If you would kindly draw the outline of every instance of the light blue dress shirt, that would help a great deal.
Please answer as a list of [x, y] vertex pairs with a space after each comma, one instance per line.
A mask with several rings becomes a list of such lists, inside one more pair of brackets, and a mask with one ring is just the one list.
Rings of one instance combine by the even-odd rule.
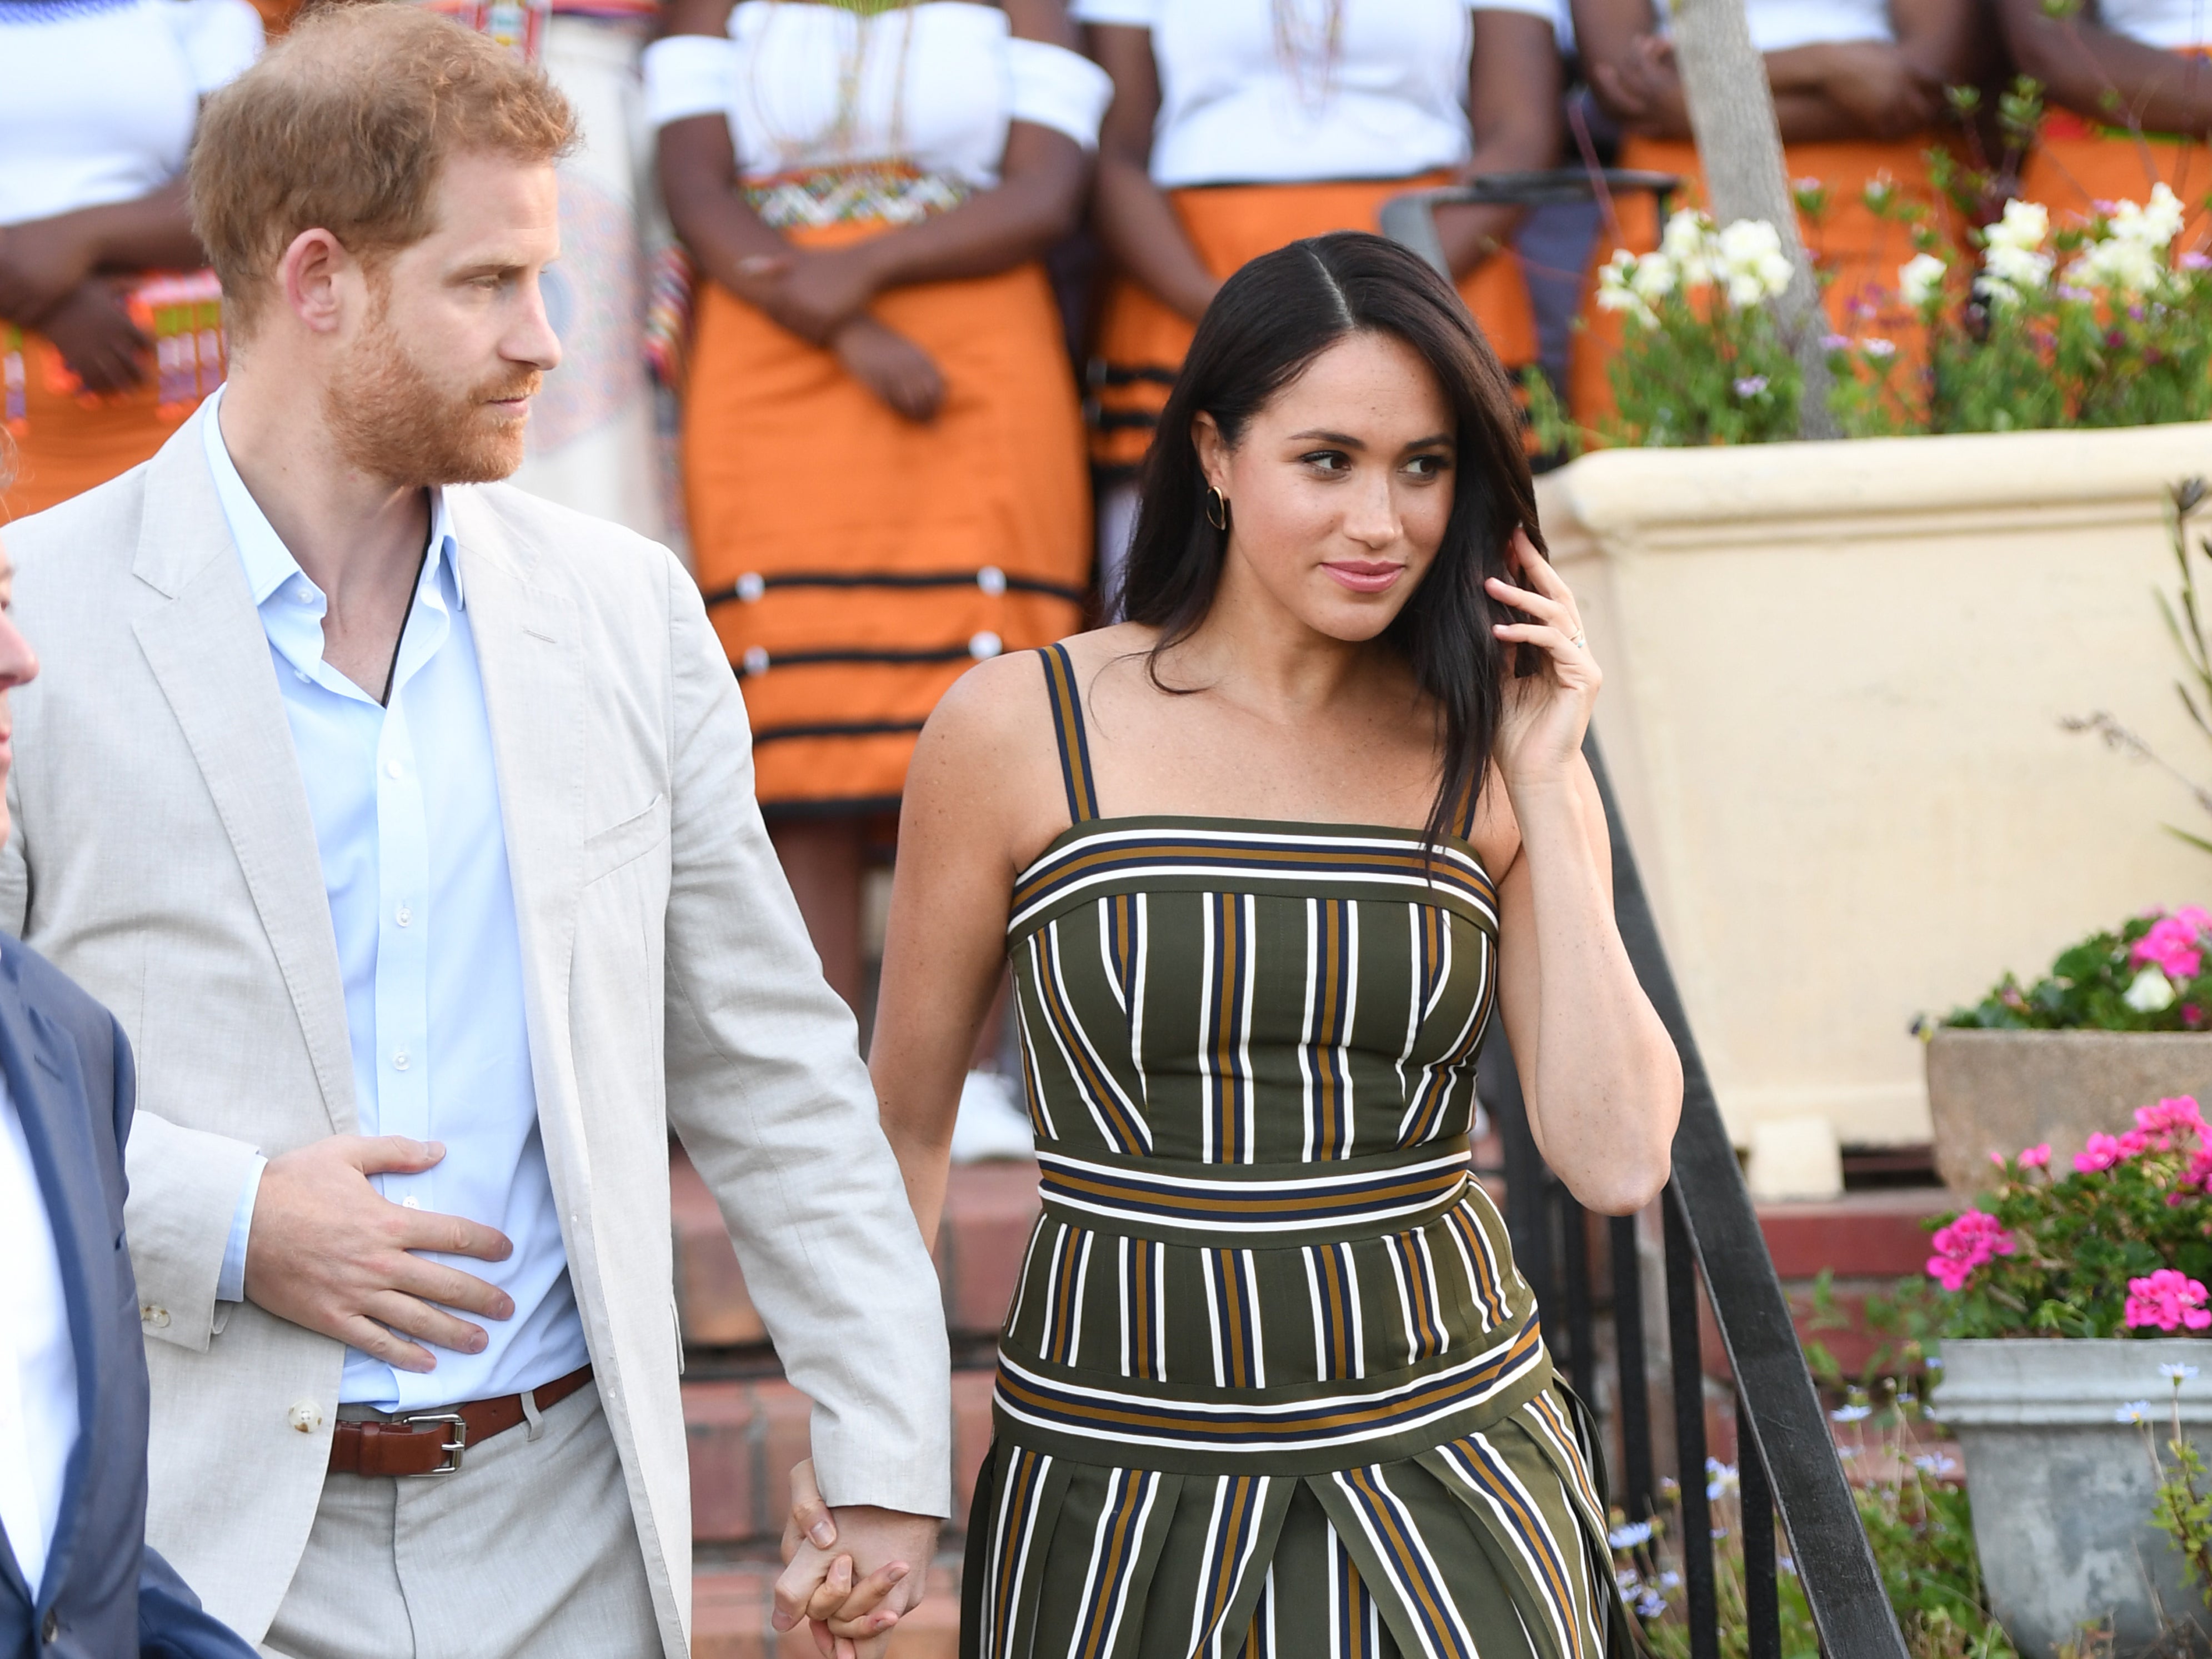
[[[325, 596], [303, 573], [245, 486], [220, 434], [218, 392], [203, 420], [209, 465], [263, 623], [313, 820], [343, 975], [360, 1133], [443, 1141], [447, 1157], [426, 1173], [373, 1177], [386, 1199], [412, 1207], [463, 1216], [500, 1230], [514, 1245], [506, 1262], [429, 1255], [505, 1289], [517, 1310], [506, 1322], [463, 1315], [488, 1331], [489, 1346], [477, 1356], [434, 1347], [434, 1371], [406, 1373], [349, 1347], [339, 1400], [404, 1412], [520, 1392], [572, 1371], [588, 1361], [537, 1119], [519, 939], [486, 703], [443, 496], [434, 494], [429, 546], [402, 640], [387, 707], [323, 660]], [[242, 1296], [245, 1247], [259, 1168], [240, 1198], [222, 1292]]]

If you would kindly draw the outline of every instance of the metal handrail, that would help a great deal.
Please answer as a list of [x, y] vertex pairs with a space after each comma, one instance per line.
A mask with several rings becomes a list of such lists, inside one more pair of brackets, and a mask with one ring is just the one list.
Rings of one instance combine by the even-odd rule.
[[1433, 211], [1439, 205], [1497, 205], [1527, 207], [1595, 199], [1601, 191], [1608, 195], [1651, 194], [1656, 198], [1659, 219], [1666, 220], [1669, 198], [1683, 182], [1677, 174], [1636, 169], [1565, 167], [1481, 174], [1462, 185], [1410, 191], [1392, 198], [1382, 206], [1378, 222], [1382, 234], [1413, 251], [1448, 277], [1452, 275], [1435, 227]]
[[[1685, 1098], [1662, 1204], [1676, 1444], [1680, 1475], [1682, 1565], [1692, 1659], [1716, 1659], [1719, 1650], [1716, 1588], [1704, 1469], [1706, 1449], [1698, 1287], [1701, 1279], [1736, 1382], [1746, 1601], [1752, 1659], [1779, 1654], [1779, 1609], [1772, 1515], [1778, 1510], [1824, 1650], [1837, 1659], [1908, 1659], [1744, 1180], [1671, 972], [1595, 734], [1584, 743], [1611, 836], [1615, 915], [1630, 961], [1681, 1058]], [[1555, 1353], [1564, 1346], [1569, 1376], [1585, 1391], [1594, 1364], [1586, 1280], [1561, 1292], [1553, 1276], [1548, 1176], [1536, 1155], [1500, 1021], [1493, 1020], [1480, 1060], [1482, 1097], [1497, 1118], [1505, 1151], [1508, 1223], [1517, 1260], [1534, 1286]], [[1612, 1309], [1620, 1364], [1625, 1506], [1634, 1518], [1650, 1514], [1654, 1483], [1642, 1328], [1642, 1278], [1633, 1217], [1611, 1222]], [[1564, 1218], [1561, 1256], [1570, 1256], [1587, 1223], [1580, 1206], [1552, 1182]]]

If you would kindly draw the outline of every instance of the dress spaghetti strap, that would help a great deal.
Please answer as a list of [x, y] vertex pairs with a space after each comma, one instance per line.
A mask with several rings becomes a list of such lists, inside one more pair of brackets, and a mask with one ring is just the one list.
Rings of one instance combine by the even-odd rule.
[[1056, 643], [1040, 649], [1048, 684], [1072, 824], [1079, 824], [1097, 817], [1097, 799], [1092, 775], [1079, 690], [1072, 660], [1064, 646]]

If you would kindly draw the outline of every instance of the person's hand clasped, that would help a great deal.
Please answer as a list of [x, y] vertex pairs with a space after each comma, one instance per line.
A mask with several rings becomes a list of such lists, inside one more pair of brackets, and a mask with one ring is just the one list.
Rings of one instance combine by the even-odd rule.
[[144, 383], [153, 343], [130, 317], [109, 282], [92, 276], [82, 282], [42, 318], [38, 325], [86, 390], [98, 394], [123, 392]]
[[[1484, 585], [1494, 602], [1534, 619], [1493, 623], [1492, 633], [1504, 647], [1504, 707], [1496, 739], [1498, 763], [1509, 784], [1564, 778], [1578, 755], [1603, 677], [1588, 646], [1572, 592], [1522, 530], [1516, 529], [1509, 544], [1506, 563], [1521, 585], [1492, 576]], [[1539, 671], [1524, 676], [1514, 673], [1515, 646], [1532, 645], [1543, 653]]]
[[796, 1464], [791, 1472], [792, 1503], [781, 1542], [786, 1570], [775, 1584], [772, 1625], [781, 1632], [806, 1621], [822, 1659], [880, 1659], [892, 1628], [924, 1600], [928, 1561], [935, 1547], [939, 1524], [935, 1519], [866, 1506], [830, 1507], [821, 1498], [811, 1459]]
[[46, 317], [78, 289], [94, 270], [93, 250], [82, 235], [71, 233], [69, 216], [62, 219], [35, 222], [0, 228], [0, 317], [25, 326], [42, 326]]
[[847, 372], [904, 419], [921, 424], [934, 418], [945, 396], [945, 380], [933, 359], [918, 343], [865, 315], [845, 325], [836, 336], [832, 347]]
[[281, 1318], [340, 1340], [402, 1370], [428, 1373], [436, 1364], [425, 1344], [463, 1353], [483, 1352], [489, 1340], [483, 1328], [445, 1310], [449, 1307], [499, 1322], [512, 1317], [515, 1306], [506, 1292], [468, 1273], [412, 1254], [428, 1250], [497, 1262], [512, 1255], [512, 1243], [499, 1231], [471, 1220], [392, 1203], [374, 1190], [368, 1177], [380, 1173], [420, 1173], [443, 1159], [444, 1146], [398, 1137], [334, 1136], [271, 1158], [262, 1176], [249, 1232], [244, 1287], [248, 1299]]

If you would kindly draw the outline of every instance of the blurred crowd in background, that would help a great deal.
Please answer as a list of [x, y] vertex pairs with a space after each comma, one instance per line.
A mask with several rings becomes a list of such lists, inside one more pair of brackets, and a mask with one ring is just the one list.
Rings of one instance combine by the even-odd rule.
[[[440, 0], [440, 9], [536, 58], [578, 107], [587, 143], [562, 171], [562, 256], [545, 294], [565, 357], [537, 399], [521, 487], [668, 542], [687, 555], [747, 696], [763, 805], [833, 986], [862, 1003], [862, 877], [887, 852], [914, 738], [943, 690], [975, 659], [1051, 641], [1104, 613], [1134, 511], [1140, 459], [1196, 320], [1223, 279], [1249, 258], [1304, 235], [1376, 225], [1391, 197], [1481, 174], [1614, 165], [1699, 177], [1661, 0]], [[193, 237], [181, 176], [199, 105], [289, 26], [296, 0], [0, 0], [0, 410], [21, 463], [0, 519], [40, 511], [145, 460], [223, 376], [222, 298]], [[2163, 179], [2194, 204], [2212, 186], [2211, 0], [1746, 0], [1799, 191], [1835, 329], [1904, 334], [1864, 301], [1911, 252], [1882, 190], [1936, 202], [1942, 156], [2001, 157], [2005, 184], [2066, 218]], [[1653, 198], [1598, 191], [1586, 204], [1440, 209], [1437, 229], [1461, 290], [1509, 373], [1540, 367], [1584, 419], [1602, 409], [1611, 314], [1591, 307], [1592, 273], [1614, 247], [1650, 248], [1660, 232]], [[2007, 146], [1996, 114], [2022, 74], [2044, 88], [2034, 143]], [[1954, 206], [1940, 220], [1963, 244], [1976, 213]]]

